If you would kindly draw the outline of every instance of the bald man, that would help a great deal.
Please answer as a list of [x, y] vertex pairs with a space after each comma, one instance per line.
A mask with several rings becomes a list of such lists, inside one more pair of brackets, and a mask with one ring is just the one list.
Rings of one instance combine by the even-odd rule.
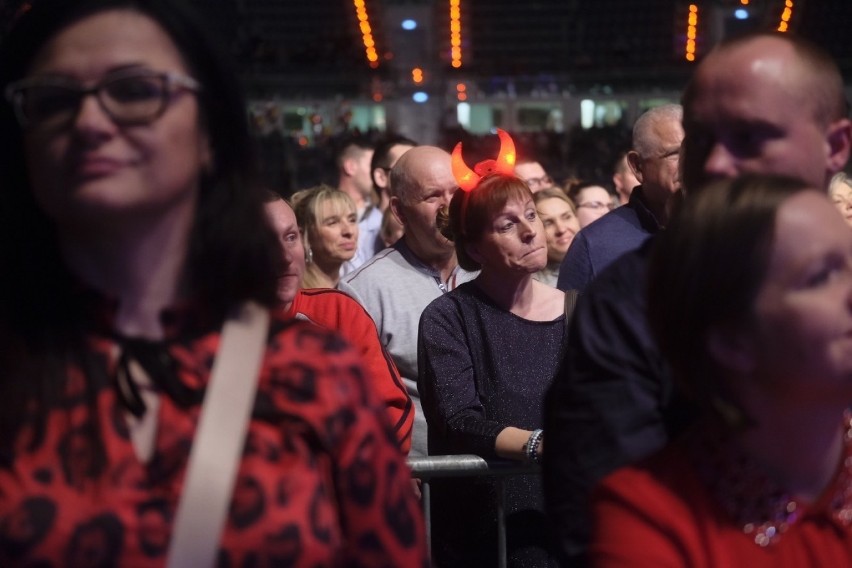
[[419, 146], [406, 151], [391, 169], [390, 182], [391, 191], [390, 208], [404, 228], [404, 236], [392, 246], [382, 251], [353, 273], [343, 278], [338, 287], [358, 300], [370, 314], [378, 327], [381, 342], [394, 359], [416, 408], [412, 456], [427, 456], [426, 425], [417, 388], [418, 365], [417, 358], [417, 337], [420, 314], [431, 301], [474, 277], [476, 273], [467, 272], [458, 266], [454, 246], [438, 230], [436, 219], [439, 209], [447, 206], [458, 187], [452, 173], [450, 155], [439, 147]]
[[712, 179], [748, 173], [777, 173], [799, 178], [815, 187], [826, 188], [832, 175], [843, 168], [849, 156], [850, 128], [842, 78], [834, 62], [824, 53], [811, 45], [788, 36], [766, 34], [737, 40], [721, 46], [702, 61], [683, 95], [685, 140], [684, 145], [684, 184], [688, 190], [695, 190]]
[[[591, 487], [607, 473], [659, 450], [690, 421], [691, 409], [677, 397], [671, 377], [645, 320], [645, 281], [650, 240], [639, 249], [620, 258], [591, 283], [577, 305], [572, 322], [564, 364], [549, 395], [546, 412], [544, 481], [547, 506], [566, 562], [583, 562], [592, 522], [588, 515]], [[687, 196], [713, 179], [748, 173], [773, 173], [797, 176], [816, 187], [827, 187], [828, 181], [848, 161], [852, 128], [847, 118], [841, 74], [829, 56], [816, 47], [786, 34], [757, 34], [721, 44], [700, 63], [683, 96], [682, 182]]]

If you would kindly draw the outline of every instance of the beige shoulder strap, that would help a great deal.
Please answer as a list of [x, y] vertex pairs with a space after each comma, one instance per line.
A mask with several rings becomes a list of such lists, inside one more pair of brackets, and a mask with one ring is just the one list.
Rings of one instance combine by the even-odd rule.
[[167, 568], [212, 568], [215, 563], [240, 460], [254, 400], [269, 327], [269, 314], [266, 308], [252, 302], [246, 302], [224, 323], [218, 352], [213, 366], [190, 455], [181, 498], [177, 508], [168, 557]]

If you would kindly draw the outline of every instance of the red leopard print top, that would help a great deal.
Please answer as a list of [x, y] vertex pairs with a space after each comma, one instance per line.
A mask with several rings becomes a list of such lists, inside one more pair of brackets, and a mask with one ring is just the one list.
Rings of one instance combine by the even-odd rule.
[[[219, 554], [218, 566], [427, 566], [423, 524], [408, 472], [380, 402], [371, 390], [355, 353], [336, 336], [309, 324], [284, 321], [279, 315], [273, 318], [254, 411]], [[26, 448], [33, 429], [23, 428], [11, 466], [0, 469], [0, 566], [83, 567], [131, 566], [164, 567], [173, 519], [200, 408], [199, 403], [221, 338], [217, 325], [203, 331], [180, 322], [188, 318], [171, 314], [166, 340], [158, 343], [161, 352], [174, 361], [176, 389], [189, 393], [190, 402], [179, 403], [162, 391], [154, 453], [147, 464], [140, 461], [130, 440], [123, 401], [115, 387], [116, 354], [124, 344], [98, 323], [89, 334], [91, 348], [109, 380], [98, 381], [95, 413], [81, 394], [86, 381], [95, 381], [73, 366], [69, 371], [65, 400], [49, 411], [45, 438], [35, 449]], [[102, 441], [105, 452], [95, 452], [87, 428]]]

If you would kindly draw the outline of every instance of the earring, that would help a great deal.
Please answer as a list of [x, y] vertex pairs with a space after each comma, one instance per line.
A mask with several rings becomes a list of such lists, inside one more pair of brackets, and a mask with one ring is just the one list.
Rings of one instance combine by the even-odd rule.
[[311, 249], [310, 246], [306, 246], [306, 264], [311, 264], [313, 260], [313, 254]]

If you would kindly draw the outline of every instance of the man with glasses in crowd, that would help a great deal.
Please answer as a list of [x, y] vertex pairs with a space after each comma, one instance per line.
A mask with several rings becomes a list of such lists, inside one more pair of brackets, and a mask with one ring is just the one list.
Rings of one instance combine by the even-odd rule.
[[515, 170], [515, 174], [526, 182], [532, 192], [535, 193], [543, 189], [554, 187], [553, 181], [539, 162], [529, 158], [520, 157], [516, 163]]
[[667, 223], [671, 201], [676, 191], [680, 188], [679, 155], [683, 135], [682, 120], [682, 107], [674, 103], [649, 109], [637, 120], [633, 129], [633, 149], [627, 155], [628, 162], [640, 183], [632, 192], [626, 205], [615, 209], [581, 230], [575, 237], [561, 265], [557, 287], [562, 290], [583, 290], [600, 272], [621, 255], [640, 246], [643, 242]]

